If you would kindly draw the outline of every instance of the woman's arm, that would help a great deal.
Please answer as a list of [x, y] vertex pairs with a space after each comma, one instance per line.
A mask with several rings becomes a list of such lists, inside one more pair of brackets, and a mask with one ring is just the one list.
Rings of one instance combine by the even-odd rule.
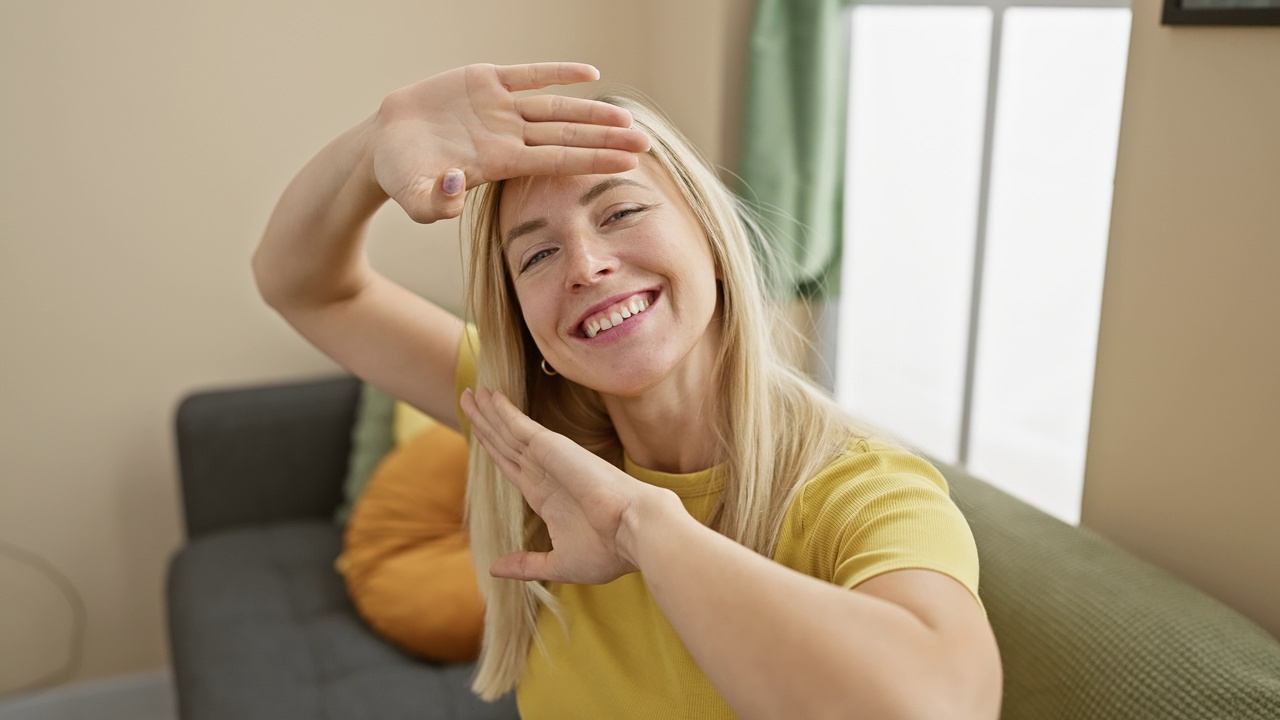
[[451, 413], [453, 364], [462, 330], [460, 319], [384, 277], [369, 265], [363, 248], [368, 221], [389, 197], [373, 179], [370, 148], [376, 128], [372, 117], [331, 142], [297, 174], [277, 204], [252, 263], [261, 296], [305, 338], [345, 368], [447, 424], [456, 425], [456, 413]]
[[639, 482], [569, 440], [538, 425], [501, 396], [483, 390], [464, 393], [462, 403], [476, 437], [549, 527], [553, 548], [550, 553], [517, 553], [500, 558], [490, 572], [513, 579], [600, 584], [640, 569], [652, 594], [696, 661], [736, 713], [746, 717], [993, 718], [998, 715], [1001, 693], [1001, 669], [994, 637], [978, 604], [960, 582], [924, 569], [883, 573], [850, 590], [801, 574], [757, 554], [693, 520], [674, 493]]
[[607, 104], [548, 95], [517, 97], [513, 92], [597, 79], [595, 68], [575, 63], [545, 63], [516, 66], [473, 65], [449, 71], [391, 93], [374, 115], [332, 141], [296, 175], [277, 204], [252, 262], [261, 296], [312, 343], [354, 373], [450, 425], [457, 426], [453, 377], [462, 324], [457, 318], [377, 273], [367, 262], [363, 244], [368, 221], [389, 198], [395, 200], [416, 222], [429, 223], [461, 214], [465, 188], [495, 180], [526, 175], [620, 172], [636, 165], [635, 153], [647, 149], [647, 137], [631, 128], [628, 112]]
[[815, 579], [764, 558], [692, 519], [677, 499], [641, 492], [619, 528], [619, 552], [641, 570], [652, 595], [696, 661], [733, 709], [744, 717], [997, 718], [1001, 695], [1001, 669], [995, 642], [985, 616], [967, 589], [947, 576], [927, 570], [896, 570], [868, 580], [852, 591]]

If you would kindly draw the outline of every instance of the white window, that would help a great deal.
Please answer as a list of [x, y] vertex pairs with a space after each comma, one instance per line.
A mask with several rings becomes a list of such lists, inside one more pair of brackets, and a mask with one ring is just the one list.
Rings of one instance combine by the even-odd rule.
[[941, 461], [955, 464], [1070, 523], [1079, 523], [1098, 324], [1131, 15], [1125, 0], [1062, 0], [1058, 2], [896, 2], [857, 3], [850, 11], [850, 80], [842, 294], [837, 309], [832, 384], [841, 404]]

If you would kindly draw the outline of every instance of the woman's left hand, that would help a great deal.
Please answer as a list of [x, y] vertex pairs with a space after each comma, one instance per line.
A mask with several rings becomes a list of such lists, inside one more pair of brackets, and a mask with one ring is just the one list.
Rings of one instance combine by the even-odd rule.
[[472, 426], [472, 432], [502, 472], [519, 489], [531, 507], [547, 524], [553, 548], [550, 552], [517, 552], [499, 558], [489, 570], [493, 576], [524, 580], [540, 580], [581, 584], [601, 584], [637, 570], [618, 540], [627, 514], [635, 509], [644, 493], [658, 490], [631, 477], [563, 435], [552, 432], [525, 415], [501, 394], [482, 389], [463, 393], [461, 405]]

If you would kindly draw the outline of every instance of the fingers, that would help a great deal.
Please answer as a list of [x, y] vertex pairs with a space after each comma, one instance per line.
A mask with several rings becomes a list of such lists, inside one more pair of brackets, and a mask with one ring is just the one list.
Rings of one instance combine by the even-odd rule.
[[[541, 483], [545, 472], [541, 459], [531, 456], [529, 442], [535, 433], [546, 429], [520, 411], [501, 394], [482, 389], [474, 392], [469, 389], [462, 395], [462, 407], [472, 425], [472, 432], [505, 477], [516, 486], [536, 513], [540, 509], [548, 488]], [[506, 405], [500, 409], [497, 402], [499, 398]]]
[[631, 127], [631, 115], [625, 110], [607, 103], [550, 95], [519, 99], [517, 108], [526, 121], [523, 137], [526, 146], [539, 149], [525, 154], [518, 171], [524, 175], [602, 174], [626, 171], [635, 167], [637, 160], [628, 154], [646, 152], [651, 143], [646, 133]]
[[478, 426], [473, 424], [473, 433], [487, 453], [497, 466], [502, 475], [515, 485], [529, 501], [523, 468], [519, 462], [518, 457], [507, 454], [495, 438], [491, 430], [486, 431], [477, 429]]
[[[476, 411], [473, 424], [477, 424], [488, 434], [502, 443], [503, 449], [512, 455], [518, 454], [529, 438], [541, 426], [518, 410], [505, 396], [483, 388], [473, 391], [468, 388], [463, 394], [464, 399], [469, 399]], [[523, 426], [519, 437], [512, 433], [510, 425], [522, 421], [528, 425]], [[464, 410], [468, 409], [464, 403]]]
[[481, 391], [487, 394], [495, 416], [499, 421], [500, 427], [504, 433], [504, 438], [512, 445], [527, 445], [538, 430], [545, 429], [541, 425], [522, 412], [501, 392]]
[[462, 408], [471, 422], [473, 435], [480, 441], [490, 456], [498, 465], [503, 474], [514, 482], [519, 482], [522, 468], [519, 462], [521, 455], [520, 448], [510, 443], [496, 427], [488, 401], [482, 406], [480, 397], [469, 389], [463, 392], [461, 400]]
[[525, 149], [515, 166], [513, 176], [599, 174], [609, 174], [623, 172], [635, 168], [638, 163], [638, 157], [635, 153], [619, 150], [569, 147], [550, 145], [530, 147]]
[[545, 175], [606, 174], [628, 171], [638, 164], [637, 154], [649, 149], [649, 138], [644, 132], [635, 129], [562, 122], [542, 122], [525, 124], [524, 139], [527, 149], [516, 162], [515, 173], [526, 176]]
[[495, 577], [529, 581], [538, 580], [556, 580], [552, 575], [552, 569], [548, 553], [517, 552], [500, 557], [491, 565], [490, 574]]
[[554, 85], [559, 85], [593, 81], [599, 79], [599, 71], [591, 65], [568, 62], [549, 62], [494, 67], [500, 82], [510, 91], [516, 91], [536, 89]]
[[529, 146], [545, 146], [549, 145], [584, 148], [612, 149], [635, 153], [647, 151], [649, 144], [648, 136], [642, 131], [626, 128], [608, 127], [586, 124], [559, 122], [526, 123], [524, 134], [525, 144]]
[[432, 198], [441, 216], [447, 218], [458, 217], [462, 212], [465, 199], [466, 180], [464, 172], [456, 167], [443, 173], [436, 184]]
[[530, 122], [549, 122], [556, 121], [628, 128], [632, 126], [632, 117], [628, 111], [618, 106], [603, 102], [550, 94], [536, 95], [516, 98], [516, 108], [523, 118]]
[[436, 178], [423, 178], [414, 186], [410, 187], [403, 197], [396, 197], [396, 201], [402, 206], [411, 219], [420, 223], [428, 223], [447, 218], [459, 217], [463, 209], [465, 199], [466, 179], [462, 170], [454, 168], [446, 171]]

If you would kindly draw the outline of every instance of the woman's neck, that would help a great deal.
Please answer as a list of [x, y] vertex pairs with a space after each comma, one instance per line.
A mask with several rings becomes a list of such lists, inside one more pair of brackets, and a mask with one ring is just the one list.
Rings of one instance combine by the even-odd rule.
[[644, 468], [671, 473], [688, 473], [711, 468], [717, 461], [717, 439], [714, 427], [718, 409], [716, 362], [720, 351], [719, 322], [713, 322], [706, 335], [680, 364], [659, 384], [634, 397], [606, 396], [602, 397], [624, 450], [631, 461]]

